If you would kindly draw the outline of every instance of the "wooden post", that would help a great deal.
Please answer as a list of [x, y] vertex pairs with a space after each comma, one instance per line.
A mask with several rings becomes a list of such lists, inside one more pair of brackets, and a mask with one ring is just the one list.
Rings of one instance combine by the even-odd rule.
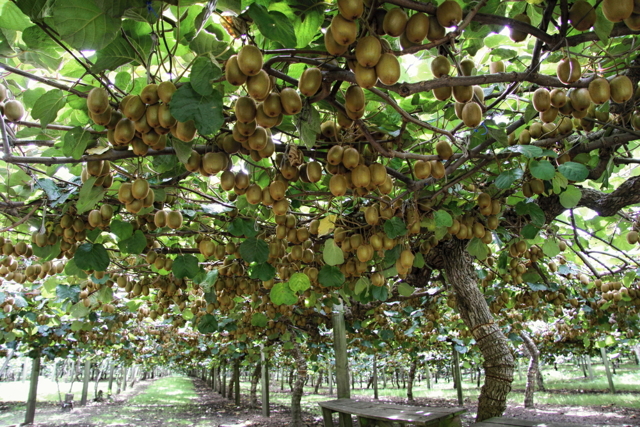
[[261, 352], [261, 361], [262, 365], [261, 372], [261, 393], [262, 415], [264, 417], [270, 417], [269, 386], [269, 365], [264, 348]]
[[40, 370], [40, 354], [38, 353], [36, 357], [32, 359], [31, 373], [30, 384], [27, 404], [25, 418], [25, 424], [33, 424], [35, 416], [36, 405], [37, 397], [37, 392], [38, 382]]
[[462, 377], [461, 373], [460, 364], [459, 353], [455, 348], [455, 344], [452, 344], [455, 380], [457, 391], [457, 395], [458, 403], [461, 407], [464, 402], [463, 398], [462, 381]]
[[85, 362], [83, 374], [83, 385], [81, 397], [80, 406], [85, 406], [87, 402], [88, 390], [90, 376], [91, 368], [91, 363], [89, 359], [86, 359]]
[[[344, 315], [344, 308], [342, 303], [339, 305], [334, 305], [334, 310], [332, 314], [334, 345], [336, 368], [337, 398], [350, 398], [349, 375], [348, 359], [346, 337], [346, 329]], [[352, 419], [350, 414], [339, 413], [340, 427], [352, 427]]]
[[594, 374], [592, 366], [591, 356], [588, 354], [587, 354], [584, 356], [586, 360], [589, 378], [591, 381], [594, 379]]
[[610, 368], [608, 356], [605, 348], [601, 346], [601, 355], [605, 368], [605, 370], [607, 377], [609, 385], [609, 389], [611, 393], [616, 393], [615, 387], [613, 381]]
[[241, 402], [240, 399], [240, 359], [236, 359], [234, 363], [234, 369], [235, 387], [234, 394], [235, 400], [235, 404], [239, 407]]
[[108, 388], [108, 394], [111, 395], [112, 393], [112, 388], [114, 377], [115, 366], [115, 362], [114, 361], [110, 361], [110, 370]]
[[221, 389], [221, 393], [224, 398], [226, 395], [226, 370], [227, 366], [226, 362], [225, 362], [222, 367]]
[[328, 362], [327, 367], [327, 378], [329, 390], [329, 395], [333, 395], [333, 376], [331, 368], [331, 364], [332, 363]]
[[123, 392], [126, 391], [127, 385], [127, 367], [123, 365], [122, 372], [122, 390]]
[[373, 359], [373, 381], [374, 395], [374, 399], [377, 400], [379, 399], [378, 388], [378, 384], [377, 363], [377, 356], [378, 355], [374, 354]]
[[431, 390], [431, 372], [430, 368], [427, 363], [429, 362], [425, 363], [426, 367], [426, 373], [427, 389]]

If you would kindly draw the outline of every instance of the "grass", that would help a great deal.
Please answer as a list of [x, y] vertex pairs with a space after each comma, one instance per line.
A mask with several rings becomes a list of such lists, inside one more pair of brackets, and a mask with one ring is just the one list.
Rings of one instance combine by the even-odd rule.
[[[0, 402], [14, 402], [19, 401], [26, 402], [28, 396], [29, 386], [29, 381], [14, 381], [10, 382], [0, 382]], [[59, 401], [57, 385], [55, 381], [44, 377], [39, 377], [37, 399], [40, 402], [55, 402]], [[73, 393], [76, 401], [80, 399], [83, 384], [82, 381], [74, 381], [71, 393]], [[60, 382], [60, 393], [64, 401], [64, 394], [69, 392], [70, 383], [64, 382]], [[93, 398], [95, 382], [90, 382], [88, 394], [89, 398]], [[101, 381], [98, 387], [106, 393], [108, 386], [108, 381]]]
[[192, 382], [189, 378], [181, 377], [166, 377], [157, 380], [153, 383], [142, 393], [132, 398], [129, 402], [130, 405], [179, 405], [192, 403], [198, 397]]

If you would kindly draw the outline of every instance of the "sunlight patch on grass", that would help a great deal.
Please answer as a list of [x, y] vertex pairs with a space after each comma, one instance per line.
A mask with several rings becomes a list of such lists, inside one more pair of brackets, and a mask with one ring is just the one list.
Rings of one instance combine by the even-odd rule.
[[183, 377], [167, 377], [159, 379], [152, 384], [142, 393], [136, 396], [129, 401], [129, 405], [176, 405], [192, 403], [198, 397], [196, 393], [192, 382], [189, 378]]

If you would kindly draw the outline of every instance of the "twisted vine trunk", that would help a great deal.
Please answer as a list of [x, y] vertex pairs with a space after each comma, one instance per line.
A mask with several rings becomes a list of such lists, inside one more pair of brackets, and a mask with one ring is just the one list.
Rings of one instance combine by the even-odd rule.
[[514, 366], [514, 359], [505, 336], [500, 328], [495, 322], [484, 296], [477, 286], [477, 280], [472, 259], [466, 250], [467, 241], [454, 238], [448, 241], [443, 242], [431, 251], [428, 257], [428, 264], [432, 267], [442, 271], [453, 288], [457, 297], [457, 307], [464, 322], [471, 332], [484, 358], [485, 382], [482, 387], [478, 405], [477, 421], [482, 421], [495, 416], [501, 416], [506, 408], [507, 396], [510, 391], [513, 380]]
[[300, 348], [298, 343], [294, 341], [294, 347], [292, 350], [292, 354], [294, 358], [295, 369], [297, 370], [297, 376], [294, 384], [292, 388], [291, 407], [292, 420], [290, 426], [293, 427], [305, 427], [302, 418], [301, 400], [303, 393], [304, 384], [307, 378], [307, 365], [306, 360]]
[[318, 394], [320, 385], [322, 384], [324, 370], [319, 368], [317, 381], [314, 387], [314, 394]]
[[257, 390], [257, 385], [260, 380], [261, 374], [261, 363], [262, 362], [258, 361], [255, 368], [251, 379], [250, 394], [250, 407], [258, 407]]
[[411, 359], [410, 369], [408, 374], [407, 397], [409, 401], [414, 401], [413, 390], [413, 388], [415, 377], [417, 366], [417, 358], [415, 357]]
[[524, 344], [530, 357], [530, 361], [527, 373], [527, 379], [524, 403], [525, 408], [534, 408], [534, 394], [539, 372], [538, 366], [539, 362], [539, 351], [535, 344], [526, 332], [522, 331], [520, 335], [524, 342]]

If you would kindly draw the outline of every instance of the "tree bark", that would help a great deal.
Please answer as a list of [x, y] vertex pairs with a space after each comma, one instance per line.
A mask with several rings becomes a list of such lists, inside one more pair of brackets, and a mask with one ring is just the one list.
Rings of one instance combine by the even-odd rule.
[[14, 354], [14, 350], [12, 349], [8, 349], [6, 357], [4, 362], [1, 368], [0, 369], [0, 380], [2, 380], [9, 365], [9, 363]]
[[[472, 258], [466, 250], [467, 241], [453, 238], [448, 241], [441, 242], [428, 256], [428, 264], [433, 268], [440, 269], [454, 289], [457, 299], [457, 307], [465, 324], [471, 332], [484, 358], [485, 382], [481, 390], [478, 406], [477, 421], [481, 421], [496, 416], [501, 416], [506, 408], [507, 395], [510, 391], [513, 380], [514, 366], [514, 360], [506, 338], [499, 327], [495, 322], [484, 296], [477, 286], [477, 281]], [[411, 278], [415, 280], [420, 278]]]
[[40, 354], [36, 354], [38, 355], [32, 360], [32, 366], [29, 391], [26, 410], [25, 417], [25, 424], [33, 424], [35, 416], [36, 405], [37, 397], [37, 390], [40, 371]]
[[407, 397], [409, 401], [414, 401], [413, 390], [413, 388], [417, 366], [417, 357], [413, 357], [411, 360], [409, 372], [408, 376], [407, 389]]
[[255, 368], [251, 379], [250, 394], [250, 407], [254, 408], [257, 407], [257, 386], [261, 376], [261, 363], [262, 362], [258, 361]]
[[291, 405], [292, 420], [290, 425], [293, 427], [305, 427], [302, 418], [301, 400], [303, 393], [304, 383], [307, 378], [307, 363], [301, 350], [298, 343], [294, 341], [294, 347], [292, 350], [292, 354], [294, 358], [294, 362], [297, 372], [297, 376], [292, 390]]
[[534, 393], [539, 370], [538, 367], [539, 355], [539, 351], [534, 342], [525, 331], [521, 331], [520, 335], [524, 342], [524, 344], [530, 357], [530, 361], [527, 373], [527, 379], [524, 403], [525, 408], [534, 408]]
[[316, 383], [314, 387], [314, 394], [318, 394], [319, 392], [319, 388], [322, 382], [323, 378], [324, 371], [321, 367], [318, 372], [318, 375]]
[[83, 385], [81, 397], [80, 406], [85, 406], [87, 402], [88, 391], [90, 376], [91, 367], [91, 363], [89, 359], [85, 360], [83, 379]]

